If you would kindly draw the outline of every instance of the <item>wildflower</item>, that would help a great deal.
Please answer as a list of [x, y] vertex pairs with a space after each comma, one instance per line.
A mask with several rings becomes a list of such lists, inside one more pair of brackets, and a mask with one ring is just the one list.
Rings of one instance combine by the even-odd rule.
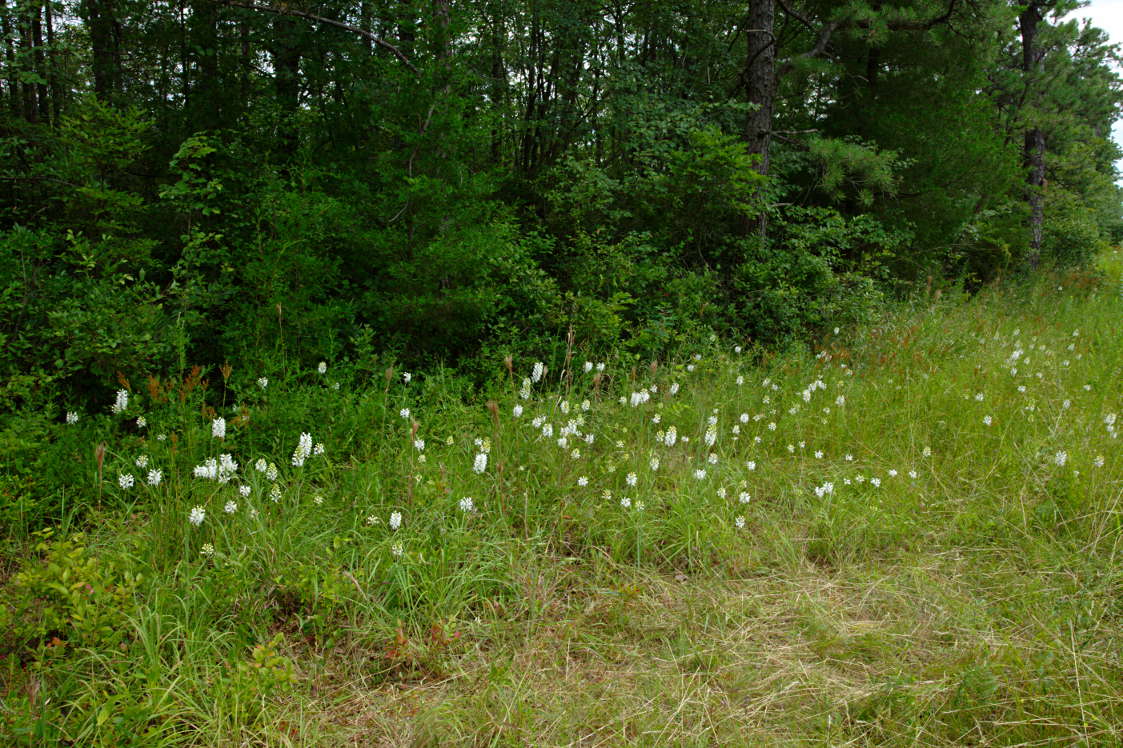
[[553, 425], [547, 422], [542, 428], [541, 432], [544, 438], [552, 438], [554, 432]]
[[229, 454], [223, 453], [219, 458], [215, 478], [221, 483], [227, 483], [231, 479], [238, 469], [238, 465]]
[[925, 446], [922, 451], [922, 457], [929, 458], [932, 454], [931, 449], [929, 446]]
[[1066, 464], [1068, 456], [1066, 451], [1061, 450], [1056, 452], [1054, 456], [1054, 461], [1058, 467], [1062, 467]]
[[909, 470], [908, 474], [910, 478], [915, 480], [918, 476], [917, 471], [913, 470]]
[[391, 545], [390, 549], [391, 555], [395, 558], [401, 558], [404, 551], [402, 543], [396, 541]]
[[134, 486], [135, 482], [134, 476], [130, 474], [120, 474], [118, 480], [119, 485], [122, 490], [126, 490], [130, 489]]
[[116, 392], [116, 398], [111, 410], [115, 415], [126, 411], [128, 406], [129, 394], [127, 390], [121, 389]]
[[744, 377], [740, 375], [735, 380], [737, 385], [740, 386], [744, 384]]
[[637, 474], [633, 472], [629, 472], [626, 476], [626, 482], [628, 486], [635, 487], [637, 484], [638, 478]]
[[768, 429], [771, 431], [776, 431], [778, 425], [774, 422], [770, 422], [768, 425]]
[[739, 502], [743, 504], [748, 504], [751, 500], [751, 496], [748, 492], [742, 491], [738, 497]]
[[719, 459], [717, 454], [712, 452], [708, 454], [707, 460], [711, 465], [715, 465], [718, 463]]
[[530, 398], [531, 390], [531, 380], [528, 378], [524, 378], [521, 385], [519, 393], [520, 398], [525, 400]]
[[657, 425], [661, 423], [661, 414], [657, 413], [655, 413], [651, 420], [653, 424]]
[[1103, 467], [1105, 463], [1104, 457], [1101, 455], [1097, 455], [1092, 462], [1095, 467]]
[[412, 374], [409, 372], [402, 372], [403, 384], [409, 384], [412, 379]]
[[221, 417], [217, 417], [212, 422], [212, 437], [217, 438], [224, 439], [226, 434], [226, 423], [225, 419]]
[[143, 469], [147, 467], [148, 463], [148, 457], [142, 454], [138, 456], [135, 460], [135, 465], [139, 468]]
[[237, 502], [230, 500], [225, 503], [224, 508], [224, 512], [228, 514], [232, 514], [236, 512], [238, 507]]
[[579, 487], [584, 487], [588, 485], [588, 478], [584, 476], [577, 477], [577, 483]]
[[162, 471], [158, 469], [153, 469], [148, 472], [147, 477], [147, 483], [151, 486], [158, 486], [162, 481]]
[[322, 506], [325, 500], [322, 495], [317, 494], [313, 498], [313, 502], [318, 506]]
[[388, 525], [392, 531], [397, 531], [400, 527], [402, 523], [402, 514], [396, 511], [391, 513], [389, 520]]
[[200, 550], [201, 555], [209, 558], [214, 556], [215, 552], [215, 549], [212, 543], [204, 543]]
[[188, 519], [191, 524], [197, 526], [201, 526], [205, 518], [205, 509], [200, 505], [195, 505], [189, 513], [189, 517]]
[[587, 373], [592, 371], [593, 367], [593, 362], [589, 361], [585, 361], [583, 365], [583, 370]]
[[888, 476], [891, 477], [895, 477], [898, 475], [898, 471], [895, 469], [889, 469], [888, 472]]
[[667, 430], [664, 437], [664, 444], [668, 447], [673, 447], [677, 441], [677, 431], [676, 427], [672, 425]]
[[631, 507], [631, 499], [627, 497], [622, 497], [620, 500], [620, 505], [626, 509]]
[[735, 519], [735, 526], [739, 529], [743, 529], [746, 522], [744, 516], [737, 516]]
[[816, 450], [814, 453], [814, 457], [817, 459], [822, 459], [824, 455], [823, 451], [821, 450]]
[[750, 460], [746, 462], [746, 466], [749, 471], [755, 471], [756, 469], [756, 462], [751, 460]]
[[324, 455], [325, 447], [323, 443], [316, 443], [316, 444], [313, 450], [313, 455]]
[[409, 408], [402, 408], [399, 412], [399, 416], [404, 419], [410, 419], [411, 412]]
[[870, 480], [871, 485], [875, 487], [880, 487], [881, 483], [881, 482], [880, 478], [875, 477], [871, 477]]
[[238, 491], [239, 489], [239, 494], [243, 497], [248, 497], [251, 492], [251, 487], [248, 485], [240, 485]]
[[306, 459], [311, 455], [313, 447], [311, 435], [306, 432], [302, 432], [299, 438], [297, 446], [291, 458], [292, 465], [296, 467], [302, 467]]
[[677, 394], [680, 388], [680, 386], [677, 382], [670, 384], [669, 393], [672, 397]]
[[425, 441], [422, 439], [414, 439], [413, 445], [416, 450], [420, 452], [425, 449]]
[[587, 444], [593, 444], [595, 439], [595, 435], [591, 433], [584, 435], [584, 439]]
[[517, 404], [512, 408], [512, 413], [514, 418], [520, 418], [524, 411], [523, 405]]
[[278, 470], [277, 466], [273, 463], [269, 463], [265, 471], [265, 475], [266, 479], [272, 482], [276, 481], [278, 477]]
[[274, 483], [271, 487], [269, 496], [273, 503], [278, 503], [282, 497], [282, 493], [280, 488], [278, 484]]
[[695, 479], [700, 480], [705, 479], [707, 473], [705, 469], [698, 468], [694, 471], [694, 475]]
[[634, 505], [636, 512], [642, 512], [645, 508], [645, 503], [641, 500], [637, 500]]
[[259, 377], [256, 381], [258, 386], [262, 389], [266, 389], [269, 382], [268, 378], [264, 377]]
[[707, 447], [711, 447], [715, 444], [717, 437], [717, 432], [716, 428], [712, 427], [708, 428], [704, 435], [704, 440]]
[[983, 421], [984, 425], [988, 426], [992, 425], [992, 418], [990, 415], [986, 415], [985, 417], [984, 415]]
[[853, 455], [847, 452], [844, 456], [844, 460], [850, 462], [852, 462], [854, 459]]
[[737, 345], [734, 347], [734, 351], [737, 355], [741, 353], [743, 349], [741, 345]]
[[537, 383], [541, 380], [545, 373], [545, 365], [539, 361], [534, 363], [531, 374], [531, 380], [533, 383]]
[[327, 369], [327, 365], [325, 361], [320, 361], [317, 367], [318, 373], [322, 375], [326, 373]]
[[142, 415], [137, 417], [136, 421], [136, 425], [138, 429], [146, 428], [147, 424], [146, 418]]
[[77, 423], [79, 419], [79, 414], [74, 411], [67, 411], [66, 413], [65, 420], [66, 424], [72, 425]]
[[1017, 389], [1018, 392], [1024, 394], [1026, 391], [1026, 386], [1024, 385], [1019, 385]]
[[1117, 418], [1117, 414], [1113, 412], [1105, 415], [1103, 421], [1106, 426], [1110, 428], [1113, 427], [1116, 422]]
[[606, 365], [604, 362], [598, 362], [596, 365], [596, 371], [601, 372], [605, 371]]
[[649, 467], [651, 471], [658, 471], [660, 465], [660, 461], [658, 457], [654, 456], [649, 459]]
[[591, 408], [591, 402], [587, 399], [585, 399], [581, 402], [580, 407], [583, 412], [588, 412]]
[[1062, 409], [1067, 409], [1071, 407], [1071, 400], [1067, 399], [1065, 399], [1062, 403]]
[[983, 392], [979, 392], [975, 394], [974, 398], [977, 402], [981, 402], [983, 401], [985, 396]]
[[194, 467], [193, 474], [195, 477], [209, 480], [213, 480], [217, 477], [218, 469], [217, 461], [213, 458], [209, 458], [201, 465]]
[[694, 372], [696, 368], [694, 364], [688, 364], [686, 368], [687, 372]]

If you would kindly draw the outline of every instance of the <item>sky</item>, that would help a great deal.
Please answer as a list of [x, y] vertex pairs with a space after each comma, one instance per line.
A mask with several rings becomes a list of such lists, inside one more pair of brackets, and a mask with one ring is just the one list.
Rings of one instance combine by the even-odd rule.
[[[1085, 7], [1074, 11], [1070, 17], [1083, 18], [1090, 18], [1094, 26], [1101, 28], [1107, 32], [1111, 41], [1118, 44], [1123, 44], [1123, 0], [1093, 0]], [[1116, 122], [1113, 131], [1113, 139], [1123, 147], [1123, 122]], [[1116, 162], [1118, 168], [1123, 176], [1123, 160]]]

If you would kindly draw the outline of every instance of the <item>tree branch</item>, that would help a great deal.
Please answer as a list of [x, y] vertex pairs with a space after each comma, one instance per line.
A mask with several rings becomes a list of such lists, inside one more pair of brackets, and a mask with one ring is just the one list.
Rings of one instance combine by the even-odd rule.
[[372, 33], [352, 25], [314, 14], [286, 7], [281, 8], [234, 0], [218, 0], [224, 5], [282, 15], [294, 16], [342, 29], [358, 35], [391, 52], [407, 67], [416, 75], [420, 75], [419, 71], [410, 61], [400, 49]]

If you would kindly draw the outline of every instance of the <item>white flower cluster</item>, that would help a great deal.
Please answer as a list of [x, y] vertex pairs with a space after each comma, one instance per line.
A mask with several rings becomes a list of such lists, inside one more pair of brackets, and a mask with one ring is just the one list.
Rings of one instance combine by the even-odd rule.
[[646, 389], [636, 392], [632, 392], [630, 398], [631, 407], [637, 407], [642, 404], [647, 403], [650, 399], [650, 394]]
[[302, 467], [306, 459], [311, 456], [313, 449], [313, 444], [311, 435], [306, 432], [302, 432], [299, 438], [298, 444], [292, 456], [291, 460], [293, 467]]
[[111, 411], [115, 414], [123, 413], [128, 409], [129, 395], [128, 390], [122, 389], [116, 392], [116, 398], [114, 403], [111, 407]]
[[193, 473], [195, 477], [210, 480], [216, 480], [220, 483], [228, 483], [238, 470], [238, 465], [229, 454], [223, 453], [218, 459], [210, 458], [201, 465], [195, 467]]

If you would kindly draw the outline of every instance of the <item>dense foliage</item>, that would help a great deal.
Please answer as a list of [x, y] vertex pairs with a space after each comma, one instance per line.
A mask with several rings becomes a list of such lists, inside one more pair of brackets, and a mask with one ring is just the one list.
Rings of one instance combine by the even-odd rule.
[[474, 0], [301, 0], [273, 5], [231, 1], [0, 0], [0, 409], [93, 406], [117, 386], [117, 373], [185, 373], [192, 363], [242, 362], [266, 374], [296, 362], [349, 359], [371, 367], [382, 352], [414, 365], [456, 361], [478, 374], [507, 352], [555, 356], [568, 329], [593, 350], [622, 343], [640, 361], [714, 330], [768, 344], [865, 318], [883, 296], [946, 281], [974, 284], [1040, 264], [1083, 262], [1121, 228], [1110, 131], [1122, 95], [1104, 33], [1066, 18], [1072, 2], [1009, 3], [1005, 0], [811, 0], [698, 3]]

